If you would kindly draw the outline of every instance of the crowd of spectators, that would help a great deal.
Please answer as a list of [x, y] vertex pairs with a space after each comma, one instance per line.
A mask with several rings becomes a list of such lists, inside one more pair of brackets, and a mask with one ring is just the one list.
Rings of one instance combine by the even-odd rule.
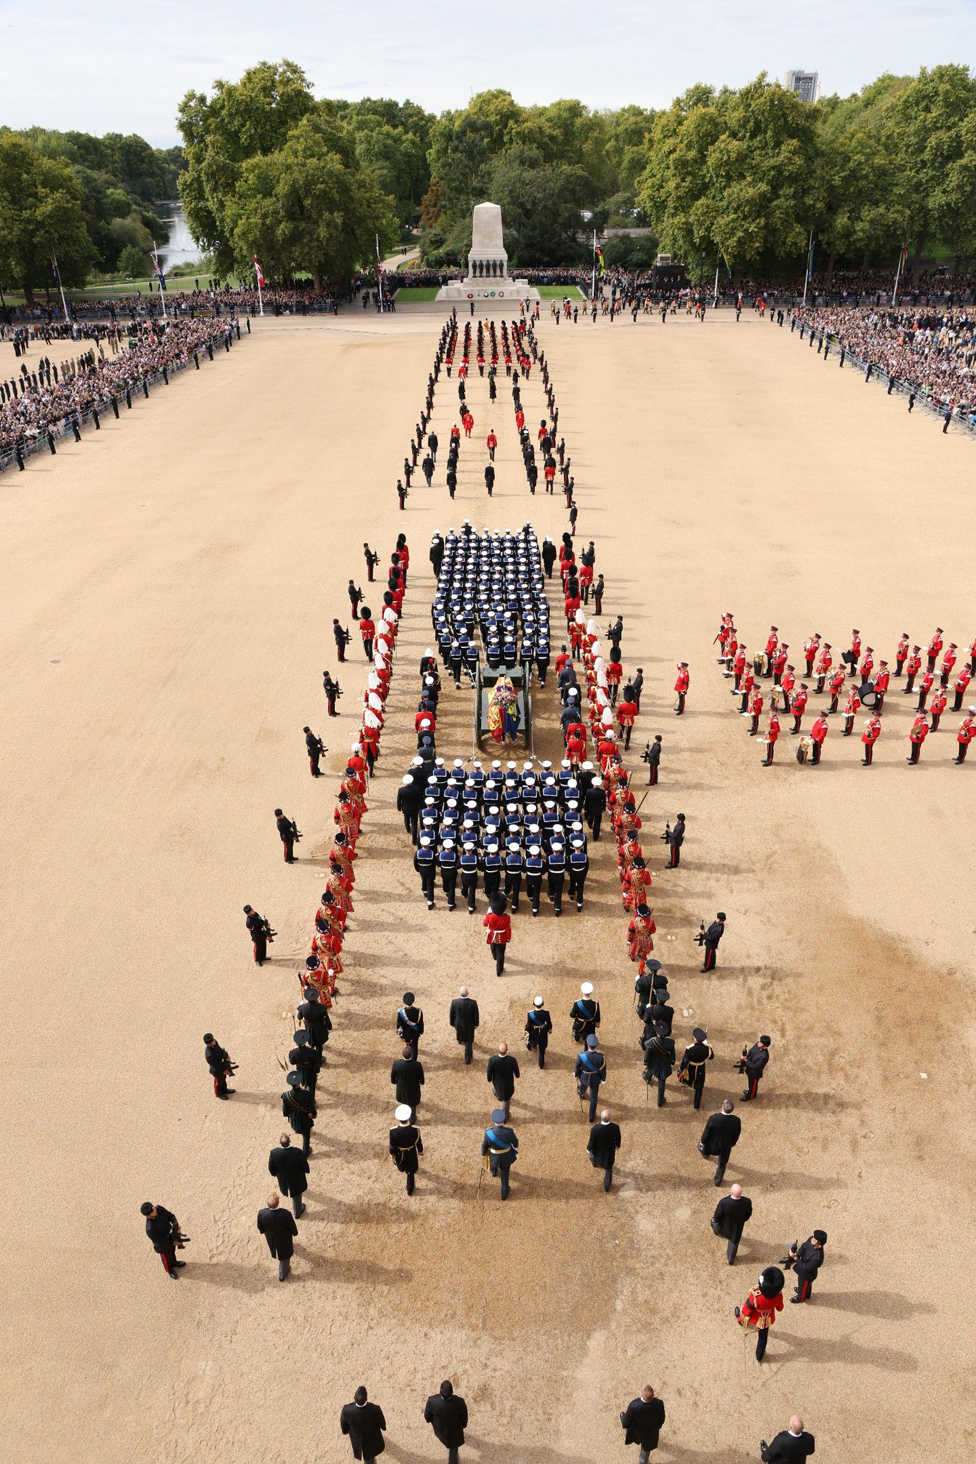
[[106, 355], [102, 341], [59, 367], [47, 355], [30, 369], [24, 361], [17, 375], [0, 382], [0, 463], [30, 451], [39, 442], [78, 426], [94, 410], [106, 410], [151, 379], [181, 367], [204, 351], [211, 356], [215, 348], [229, 346], [233, 328], [227, 321], [212, 317], [172, 320], [163, 326], [152, 322], [131, 324], [127, 344], [114, 355]]
[[976, 401], [973, 366], [976, 361], [976, 311], [964, 308], [929, 310], [879, 309], [857, 310], [838, 308], [797, 308], [794, 312], [794, 326], [828, 337], [866, 366], [909, 389], [939, 408], [951, 409], [958, 414], [968, 414]]

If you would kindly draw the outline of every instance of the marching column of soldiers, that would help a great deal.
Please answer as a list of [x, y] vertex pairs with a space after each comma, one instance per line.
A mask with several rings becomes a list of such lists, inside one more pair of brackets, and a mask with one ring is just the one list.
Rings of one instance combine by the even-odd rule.
[[[664, 1108], [667, 1080], [675, 1070], [698, 1110], [715, 1053], [704, 1027], [695, 1027], [679, 1060], [673, 1035], [674, 1013], [666, 975], [653, 955], [656, 926], [649, 894], [653, 879], [638, 837], [642, 823], [623, 758], [640, 705], [642, 672], [627, 681], [621, 706], [614, 711], [620, 679], [621, 617], [607, 631], [611, 649], [605, 659], [598, 627], [574, 605], [567, 614], [573, 651], [558, 667], [561, 701], [576, 742], [592, 739], [598, 765], [575, 752], [554, 769], [548, 762], [447, 764], [436, 753], [435, 732], [440, 679], [432, 650], [421, 661], [421, 703], [417, 713], [418, 750], [396, 799], [416, 849], [415, 861], [429, 908], [433, 906], [437, 878], [452, 910], [458, 892], [474, 914], [480, 885], [490, 905], [485, 925], [518, 911], [523, 882], [533, 914], [538, 914], [543, 877], [556, 915], [560, 914], [568, 842], [569, 894], [581, 910], [588, 863], [586, 827], [596, 842], [606, 812], [615, 837], [629, 960], [636, 965], [635, 998], [644, 1081]], [[304, 1213], [318, 1088], [338, 995], [343, 937], [353, 906], [354, 871], [369, 779], [379, 751], [409, 557], [403, 534], [391, 559], [384, 609], [370, 627], [369, 671], [359, 735], [346, 764], [334, 814], [335, 836], [310, 948], [298, 977], [301, 992], [281, 1109], [289, 1128], [269, 1155], [268, 1169], [278, 1186], [256, 1221], [284, 1282], [289, 1273], [298, 1221]], [[609, 1195], [623, 1138], [610, 1110], [599, 1104], [609, 1069], [600, 1039], [601, 1009], [592, 982], [584, 981], [566, 1017], [577, 1052], [572, 1073], [589, 1131], [585, 1151]], [[415, 1194], [425, 1148], [417, 1114], [424, 1101], [425, 1075], [420, 1051], [425, 1032], [425, 1015], [413, 991], [405, 991], [391, 1026], [401, 1049], [390, 1070], [396, 1101], [387, 1150], [409, 1197]], [[500, 1200], [508, 1200], [521, 1141], [509, 1117], [521, 1069], [503, 1042], [484, 1069], [496, 1104], [479, 1142], [485, 1172], [498, 1179]], [[742, 1327], [757, 1336], [756, 1357], [761, 1361], [776, 1312], [782, 1308], [783, 1271], [770, 1265], [734, 1315]], [[742, 1128], [731, 1098], [707, 1120], [697, 1149], [715, 1163], [715, 1186], [720, 1186]], [[189, 1240], [173, 1213], [148, 1200], [142, 1207], [147, 1233], [168, 1275], [177, 1280], [184, 1264], [175, 1255]], [[794, 1303], [809, 1301], [827, 1238], [819, 1229], [780, 1260], [797, 1278]], [[730, 1198], [719, 1202], [711, 1226], [726, 1242], [731, 1265], [753, 1204], [734, 1184]], [[543, 995], [537, 993], [525, 1017], [524, 1045], [544, 1070], [554, 1024]], [[478, 1004], [464, 986], [446, 1016], [469, 1066], [480, 1021]], [[772, 1043], [766, 1034], [744, 1045], [735, 1065], [747, 1081], [740, 1102], [756, 1102]], [[205, 1034], [205, 1057], [218, 1100], [234, 1095], [226, 1083], [236, 1066], [212, 1033]], [[630, 1443], [651, 1436], [654, 1395], [649, 1388], [620, 1415]], [[262, 965], [275, 934], [268, 919], [247, 905], [243, 910], [256, 964]], [[441, 366], [457, 332], [453, 315], [441, 336], [415, 446], [421, 447]], [[721, 911], [696, 937], [703, 950], [703, 974], [714, 970], [727, 919]], [[274, 811], [286, 861], [292, 862], [300, 832], [280, 808]], [[679, 867], [685, 820], [667, 830], [671, 869]], [[564, 534], [560, 557], [564, 586], [575, 574], [572, 537]], [[303, 729], [313, 777], [326, 748], [308, 727]], [[731, 616], [723, 618], [722, 659], [732, 660], [738, 650]], [[662, 739], [645, 751], [654, 786]], [[679, 663], [679, 712], [687, 692], [687, 666]], [[765, 1459], [794, 1457], [777, 1449], [781, 1435], [762, 1451]], [[435, 541], [430, 558], [436, 575], [442, 550]], [[584, 683], [578, 682], [574, 661], [583, 665]], [[528, 357], [518, 361], [527, 377]]]

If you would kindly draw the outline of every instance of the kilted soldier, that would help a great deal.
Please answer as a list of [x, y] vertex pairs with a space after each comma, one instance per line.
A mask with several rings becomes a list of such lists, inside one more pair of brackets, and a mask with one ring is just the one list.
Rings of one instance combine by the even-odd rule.
[[700, 1108], [705, 1081], [707, 1061], [714, 1059], [714, 1051], [707, 1042], [707, 1029], [695, 1028], [693, 1032], [693, 1042], [686, 1047], [678, 1070], [679, 1082], [694, 1089], [694, 1109]]
[[407, 1195], [413, 1195], [415, 1187], [415, 1180], [419, 1167], [419, 1156], [423, 1154], [423, 1144], [419, 1129], [412, 1122], [412, 1110], [408, 1104], [401, 1104], [396, 1107], [394, 1115], [398, 1123], [389, 1132], [389, 1151], [395, 1166], [401, 1174], [405, 1175]]

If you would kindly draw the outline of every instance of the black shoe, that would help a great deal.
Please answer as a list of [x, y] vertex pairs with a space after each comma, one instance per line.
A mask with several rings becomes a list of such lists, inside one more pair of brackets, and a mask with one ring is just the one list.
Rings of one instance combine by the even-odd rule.
[[228, 1096], [236, 1092], [236, 1090], [227, 1087], [225, 1096]]
[[172, 1279], [180, 1279], [176, 1270], [175, 1269], [168, 1272], [169, 1278]]
[[187, 1263], [178, 1260], [174, 1262], [175, 1266], [181, 1268], [185, 1267]]
[[219, 1093], [215, 1095], [219, 1100], [224, 1100], [228, 1097], [228, 1093]]

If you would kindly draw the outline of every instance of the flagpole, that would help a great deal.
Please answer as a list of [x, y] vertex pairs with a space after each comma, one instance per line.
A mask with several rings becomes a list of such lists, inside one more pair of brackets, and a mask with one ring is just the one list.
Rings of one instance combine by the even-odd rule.
[[377, 266], [378, 294], [379, 307], [380, 313], [384, 313], [382, 274], [380, 252], [378, 237], [378, 232], [375, 237], [375, 243]]
[[717, 308], [718, 288], [720, 261], [720, 254], [718, 259], [717, 257], [715, 276], [713, 295], [713, 309]]
[[807, 299], [808, 287], [812, 273], [813, 241], [813, 230], [811, 229], [809, 235], [807, 267], [805, 277], [802, 304], [806, 307]]
[[593, 255], [592, 272], [591, 299], [595, 300], [596, 292], [596, 231], [594, 228], [593, 233], [593, 240], [592, 251]]
[[905, 256], [907, 246], [902, 245], [900, 249], [898, 262], [892, 296], [892, 308], [897, 304], [897, 296], [900, 274], [903, 260]]
[[55, 273], [57, 279], [66, 323], [70, 323], [70, 317], [67, 308], [59, 270], [57, 264], [56, 255], [52, 256]]
[[259, 298], [259, 312], [262, 318], [264, 314], [261, 281], [261, 271], [255, 254], [254, 259], [254, 265]]
[[154, 243], [153, 253], [153, 257], [156, 269], [157, 281], [159, 288], [163, 319], [167, 320], [167, 313], [165, 303], [165, 291], [163, 287], [161, 274], [158, 257], [158, 250]]

